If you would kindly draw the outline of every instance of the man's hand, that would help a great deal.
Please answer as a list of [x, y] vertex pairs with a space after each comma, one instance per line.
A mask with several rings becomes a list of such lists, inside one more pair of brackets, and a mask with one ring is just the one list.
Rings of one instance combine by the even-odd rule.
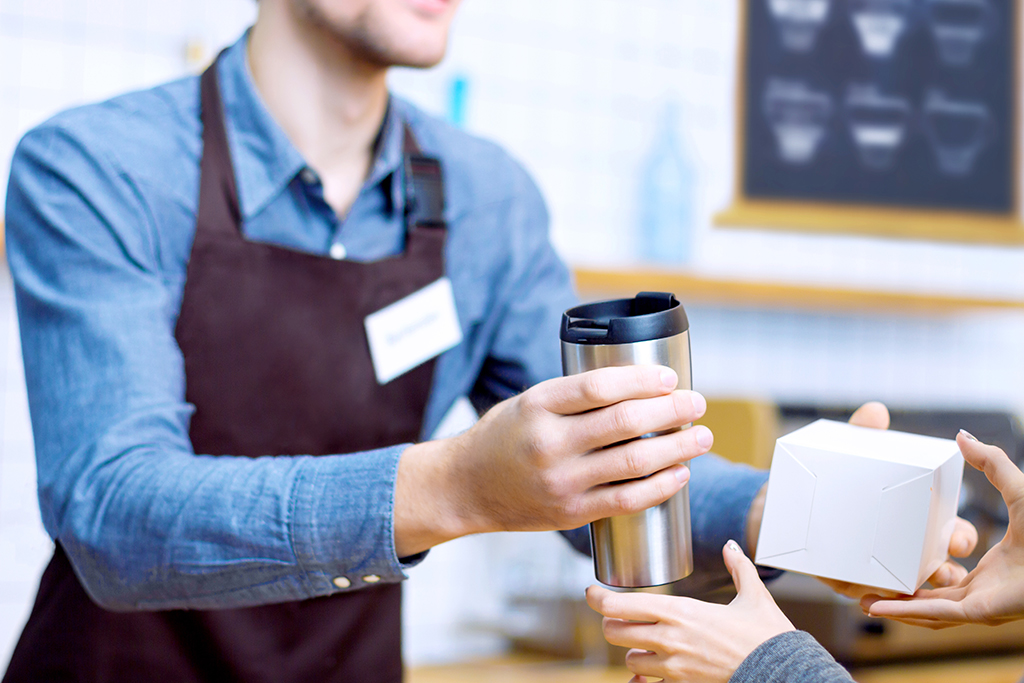
[[[879, 402], [868, 402], [856, 410], [849, 420], [851, 425], [880, 429], [888, 429], [890, 421], [889, 412], [885, 405]], [[965, 520], [958, 518], [949, 544], [949, 553], [955, 557], [966, 557], [972, 553], [978, 542], [978, 534], [974, 526]], [[752, 504], [748, 517], [747, 527], [749, 551], [753, 556], [756, 552], [756, 540], [760, 530], [767, 484]], [[947, 586], [956, 584], [967, 575], [966, 569], [957, 563], [950, 561], [945, 561], [928, 580], [934, 586]], [[854, 599], [860, 599], [867, 595], [879, 596], [879, 589], [828, 579], [819, 579], [838, 593]], [[883, 597], [896, 597], [897, 593], [883, 591]]]
[[956, 440], [968, 463], [985, 473], [990, 482], [1000, 491], [1009, 511], [1009, 525], [1004, 538], [983, 556], [974, 570], [955, 583], [931, 590], [920, 590], [912, 597], [895, 600], [869, 596], [860, 601], [862, 608], [872, 616], [886, 617], [913, 624], [936, 628], [943, 628], [968, 623], [977, 623], [993, 625], [1024, 618], [1024, 475], [1000, 448], [981, 443], [962, 430]]
[[503, 530], [547, 530], [576, 528], [597, 519], [639, 511], [660, 503], [682, 489], [690, 474], [683, 463], [710, 450], [714, 437], [703, 425], [641, 440], [637, 436], [679, 428], [703, 415], [707, 403], [699, 393], [674, 389], [678, 380], [673, 370], [656, 365], [605, 368], [544, 382], [492, 408], [467, 432], [449, 439], [410, 446], [399, 462], [395, 501], [395, 540], [398, 556], [408, 556], [460, 535]]

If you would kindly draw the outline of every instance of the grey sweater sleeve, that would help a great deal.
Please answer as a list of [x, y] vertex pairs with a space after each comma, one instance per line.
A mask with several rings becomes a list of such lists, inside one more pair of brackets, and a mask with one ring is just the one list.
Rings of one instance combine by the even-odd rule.
[[730, 683], [852, 683], [853, 679], [811, 635], [802, 631], [791, 631], [779, 635], [763, 643], [747, 657], [730, 679]]

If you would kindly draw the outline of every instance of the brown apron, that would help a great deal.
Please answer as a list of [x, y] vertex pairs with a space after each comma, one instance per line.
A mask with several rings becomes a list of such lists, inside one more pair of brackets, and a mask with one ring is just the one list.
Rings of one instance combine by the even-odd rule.
[[[186, 400], [196, 406], [189, 433], [196, 453], [230, 456], [317, 455], [354, 452], [417, 440], [434, 370], [432, 360], [381, 387], [376, 381], [362, 324], [365, 317], [443, 276], [443, 185], [438, 161], [421, 156], [408, 129], [405, 134], [406, 250], [401, 256], [372, 263], [341, 261], [248, 240], [242, 236], [239, 206], [214, 65], [202, 77], [203, 152], [197, 225], [176, 333], [185, 360]], [[389, 584], [298, 602], [227, 610], [114, 613], [99, 608], [87, 597], [59, 543], [44, 574], [32, 613], [12, 657], [3, 683], [54, 681], [109, 682], [147, 681], [258, 682], [388, 682], [401, 680], [400, 584]]]

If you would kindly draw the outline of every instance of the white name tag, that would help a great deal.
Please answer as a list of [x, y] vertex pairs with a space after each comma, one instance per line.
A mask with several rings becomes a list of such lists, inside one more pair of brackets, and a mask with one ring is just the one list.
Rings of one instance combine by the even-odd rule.
[[447, 277], [443, 277], [424, 288], [368, 316], [364, 322], [377, 382], [382, 385], [386, 383], [460, 343], [462, 339], [451, 282]]

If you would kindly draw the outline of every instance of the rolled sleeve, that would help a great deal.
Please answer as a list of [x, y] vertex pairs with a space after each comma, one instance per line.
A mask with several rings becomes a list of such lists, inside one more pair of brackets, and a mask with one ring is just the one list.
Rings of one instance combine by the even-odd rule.
[[308, 581], [310, 594], [337, 591], [339, 583], [349, 589], [357, 589], [370, 583], [399, 581], [407, 577], [403, 571], [422, 561], [426, 553], [404, 558], [397, 558], [394, 541], [394, 489], [398, 463], [406, 446], [399, 446], [381, 450], [344, 456], [344, 467], [338, 467], [330, 459], [310, 458], [304, 461], [297, 479], [291, 535], [297, 561]]
[[690, 462], [691, 474], [691, 516], [695, 554], [699, 558], [698, 565], [706, 564], [709, 559], [714, 564], [722, 564], [721, 553], [722, 547], [730, 540], [736, 540], [743, 547], [748, 547], [746, 528], [749, 509], [753, 500], [768, 480], [768, 472], [744, 465], [732, 463], [714, 454], [707, 454]]
[[[768, 479], [768, 472], [728, 461], [714, 454], [707, 454], [691, 461], [690, 497], [691, 527], [694, 561], [694, 573], [677, 584], [678, 593], [688, 595], [701, 595], [732, 585], [732, 580], [722, 560], [722, 548], [731, 539], [748, 548], [747, 519], [751, 504]], [[777, 570], [759, 568], [762, 578], [769, 579], [779, 575]]]

